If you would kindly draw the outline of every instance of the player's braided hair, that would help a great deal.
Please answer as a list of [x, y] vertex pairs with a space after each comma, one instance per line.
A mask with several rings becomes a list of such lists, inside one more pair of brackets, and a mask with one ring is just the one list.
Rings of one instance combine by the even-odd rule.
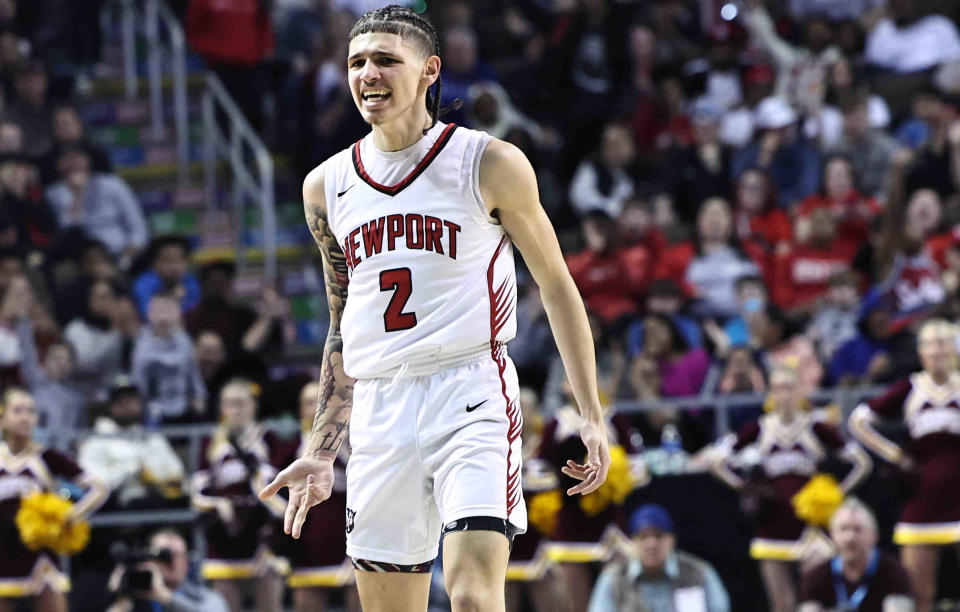
[[[410, 9], [399, 5], [391, 5], [367, 12], [353, 26], [349, 34], [349, 40], [366, 33], [386, 33], [398, 35], [403, 39], [413, 41], [424, 56], [439, 55], [440, 51], [439, 39], [435, 28], [428, 20]], [[426, 108], [432, 120], [430, 127], [424, 130], [424, 134], [435, 125], [440, 115], [459, 108], [463, 104], [458, 98], [447, 107], [440, 109], [442, 85], [441, 79], [438, 75], [432, 96], [429, 87], [426, 93]]]

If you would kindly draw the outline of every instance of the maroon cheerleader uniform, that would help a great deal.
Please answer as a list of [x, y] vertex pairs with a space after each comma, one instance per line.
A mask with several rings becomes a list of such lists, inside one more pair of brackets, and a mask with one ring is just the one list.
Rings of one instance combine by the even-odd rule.
[[56, 555], [47, 551], [32, 552], [21, 541], [15, 519], [22, 498], [38, 491], [54, 492], [57, 479], [61, 478], [89, 488], [88, 493], [74, 506], [79, 518], [85, 517], [105, 501], [108, 493], [104, 486], [84, 472], [70, 457], [36, 443], [32, 443], [15, 456], [4, 441], [0, 441], [0, 598], [9, 598], [38, 595], [46, 588], [62, 593], [70, 590], [70, 578], [60, 570]]
[[[888, 461], [896, 464], [907, 453], [916, 463], [915, 481], [894, 532], [893, 541], [900, 545], [942, 545], [960, 542], [960, 373], [953, 372], [944, 384], [938, 385], [927, 372], [918, 372], [908, 379], [895, 384], [885, 394], [857, 407], [850, 417], [849, 429], [863, 444]], [[875, 418], [903, 419], [910, 437], [903, 448], [879, 434], [874, 427]]]
[[[556, 416], [545, 424], [538, 456], [552, 467], [557, 477], [562, 495], [562, 505], [557, 518], [557, 523], [548, 545], [548, 556], [551, 561], [565, 563], [586, 563], [607, 560], [614, 550], [623, 547], [628, 539], [624, 536], [625, 518], [621, 506], [610, 505], [595, 516], [590, 516], [583, 511], [580, 505], [581, 495], [568, 496], [565, 491], [578, 482], [559, 471], [571, 459], [578, 463], [583, 463], [586, 451], [579, 435], [579, 426], [582, 420], [576, 410], [570, 407], [565, 407], [557, 411]], [[632, 440], [634, 432], [627, 416], [615, 414], [607, 418], [608, 437], [612, 444], [620, 444], [631, 458], [635, 482], [642, 485], [648, 477], [639, 458], [635, 457], [637, 450]]]
[[[334, 482], [331, 495], [328, 499], [310, 509], [306, 516], [299, 539], [285, 538], [283, 549], [291, 565], [291, 572], [286, 580], [290, 588], [338, 588], [353, 582], [354, 576], [352, 565], [346, 556], [346, 461], [348, 456], [347, 445], [342, 445], [334, 464]], [[301, 440], [287, 446], [274, 464], [279, 470], [285, 467], [302, 455], [308, 434], [304, 434]]]
[[[268, 545], [275, 534], [286, 507], [286, 501], [277, 497], [264, 501], [258, 497], [258, 492], [270, 482], [277, 472], [270, 460], [284, 445], [273, 432], [264, 432], [258, 425], [252, 425], [234, 439], [230, 438], [227, 430], [221, 427], [202, 441], [198, 472], [192, 478], [192, 505], [205, 513], [204, 524], [207, 543], [207, 557], [202, 564], [202, 575], [206, 580], [245, 579], [263, 576], [269, 569], [285, 575], [290, 567], [286, 560], [276, 557]], [[224, 499], [232, 503], [235, 519], [225, 524], [216, 510], [217, 503]]]
[[[545, 534], [542, 533], [531, 523], [526, 532], [515, 537], [512, 546], [506, 576], [507, 582], [531, 582], [539, 580], [545, 574], [549, 564], [545, 547]], [[528, 524], [530, 515], [530, 503], [536, 495], [556, 489], [558, 485], [558, 480], [550, 464], [534, 456], [540, 444], [540, 435], [523, 441], [522, 483], [523, 497], [527, 505]]]
[[736, 486], [742, 481], [727, 465], [727, 458], [754, 444], [760, 458], [760, 469], [765, 482], [773, 489], [765, 497], [766, 503], [762, 512], [757, 516], [750, 551], [751, 556], [756, 559], [795, 561], [807, 558], [810, 553], [817, 551], [829, 554], [832, 548], [825, 534], [820, 529], [809, 526], [797, 517], [791, 501], [817, 471], [818, 464], [828, 453], [845, 450], [845, 456], [856, 466], [844, 482], [855, 483], [865, 477], [870, 468], [869, 459], [863, 450], [846, 444], [838, 430], [832, 426], [816, 420], [810, 413], [802, 413], [790, 422], [784, 422], [776, 412], [762, 416], [757, 422], [744, 426], [738, 433], [727, 440], [727, 454], [719, 464], [719, 475], [725, 481]]

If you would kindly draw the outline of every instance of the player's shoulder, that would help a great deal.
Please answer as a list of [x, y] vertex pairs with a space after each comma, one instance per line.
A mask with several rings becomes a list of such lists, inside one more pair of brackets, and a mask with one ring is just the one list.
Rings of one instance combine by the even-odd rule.
[[522, 203], [523, 198], [518, 198], [516, 194], [533, 194], [537, 193], [535, 173], [532, 166], [523, 151], [511, 143], [491, 137], [482, 154], [479, 165], [479, 186], [484, 199], [495, 208], [517, 205]]
[[489, 141], [486, 146], [482, 154], [480, 163], [481, 171], [481, 177], [484, 170], [501, 172], [505, 173], [518, 168], [525, 164], [529, 166], [529, 162], [523, 151], [513, 144], [495, 137], [490, 137]]
[[332, 175], [340, 165], [349, 160], [351, 154], [352, 146], [344, 149], [325, 160], [307, 174], [303, 182], [303, 192], [305, 201], [311, 202], [317, 202], [321, 204], [325, 201], [325, 196], [324, 192], [326, 181], [332, 179]]

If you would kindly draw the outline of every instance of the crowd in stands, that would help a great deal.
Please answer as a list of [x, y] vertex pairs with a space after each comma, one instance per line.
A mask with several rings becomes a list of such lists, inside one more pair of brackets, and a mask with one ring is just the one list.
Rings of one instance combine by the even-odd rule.
[[[923, 476], [926, 490], [957, 489], [935, 464], [959, 455], [960, 416], [937, 413], [948, 424], [931, 449], [893, 445], [873, 429], [873, 416], [905, 420], [913, 444], [930, 434], [912, 423], [921, 388], [938, 409], [960, 399], [953, 329], [937, 323], [918, 355], [918, 334], [925, 322], [960, 316], [960, 6], [935, 0], [748, 0], [728, 3], [687, 0], [448, 0], [422, 3], [441, 37], [444, 121], [486, 131], [521, 148], [535, 168], [541, 195], [591, 317], [603, 403], [610, 407], [611, 441], [620, 449], [619, 489], [594, 505], [563, 497], [562, 461], [582, 456], [570, 394], [536, 286], [521, 273], [517, 338], [508, 345], [524, 388], [524, 482], [532, 528], [516, 542], [507, 585], [511, 610], [667, 610], [665, 601], [699, 610], [826, 610], [840, 604], [837, 575], [864, 610], [930, 610], [936, 590], [937, 544], [960, 542], [960, 514], [903, 482]], [[289, 304], [278, 288], [265, 287], [253, 301], [237, 297], [233, 262], [194, 263], [190, 238], [151, 232], [144, 206], [82, 121], [83, 92], [99, 68], [101, 1], [0, 0], [0, 387], [5, 393], [0, 414], [0, 551], [17, 539], [10, 502], [23, 492], [1, 486], [20, 453], [33, 453], [69, 482], [74, 499], [89, 500], [109, 490], [105, 511], [194, 507], [207, 542], [200, 577], [212, 581], [216, 594], [187, 572], [185, 540], [168, 530], [150, 536], [172, 559], [148, 563], [153, 582], [139, 593], [165, 610], [281, 609], [285, 580], [298, 611], [335, 604], [359, 610], [343, 542], [344, 486], [307, 521], [305, 545], [278, 536], [276, 508], [251, 494], [296, 455], [301, 441], [263, 429], [262, 416], [309, 422], [317, 388], [306, 384], [318, 367], [285, 368]], [[297, 177], [367, 133], [347, 86], [345, 56], [350, 26], [378, 0], [177, 0], [190, 46], [222, 80], [248, 118]], [[739, 491], [755, 531], [751, 547], [770, 600], [743, 600], [726, 569], [677, 549], [683, 537], [668, 508], [636, 503], [636, 492], [671, 468], [677, 450], [693, 455], [686, 470], [710, 470]], [[812, 392], [863, 385], [893, 386], [890, 399], [859, 407], [849, 431], [874, 456], [873, 471], [906, 506], [897, 533], [903, 568], [890, 551], [870, 507], [850, 498], [823, 531], [797, 519], [789, 502], [825, 460], [844, 459], [840, 489], [856, 493], [872, 464], [861, 445], [843, 437], [844, 419], [805, 400]], [[146, 529], [94, 528], [91, 544], [74, 563], [71, 610], [139, 609], [110, 552], [113, 541], [149, 542]], [[33, 555], [30, 567], [0, 565], [0, 612], [9, 609], [7, 597], [38, 595], [44, 610], [62, 610], [65, 579], [52, 558]], [[728, 416], [734, 436], [718, 441], [710, 397], [747, 393], [755, 398]], [[211, 427], [199, 449], [159, 433], [157, 426], [199, 424]], [[840, 561], [813, 566], [797, 581], [796, 566], [837, 549]], [[957, 526], [928, 540], [916, 526], [932, 522]], [[772, 471], [765, 458], [794, 452]], [[35, 475], [39, 488], [54, 490], [52, 480]]]

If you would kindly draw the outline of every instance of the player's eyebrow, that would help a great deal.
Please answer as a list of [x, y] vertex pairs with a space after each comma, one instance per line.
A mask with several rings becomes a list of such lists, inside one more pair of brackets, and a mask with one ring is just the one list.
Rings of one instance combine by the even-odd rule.
[[[377, 57], [388, 56], [392, 58], [398, 57], [393, 53], [386, 51], [380, 50], [376, 50], [369, 53], [370, 57]], [[356, 59], [361, 58], [369, 54], [362, 52], [358, 52], [348, 57], [348, 63], [352, 62]]]

